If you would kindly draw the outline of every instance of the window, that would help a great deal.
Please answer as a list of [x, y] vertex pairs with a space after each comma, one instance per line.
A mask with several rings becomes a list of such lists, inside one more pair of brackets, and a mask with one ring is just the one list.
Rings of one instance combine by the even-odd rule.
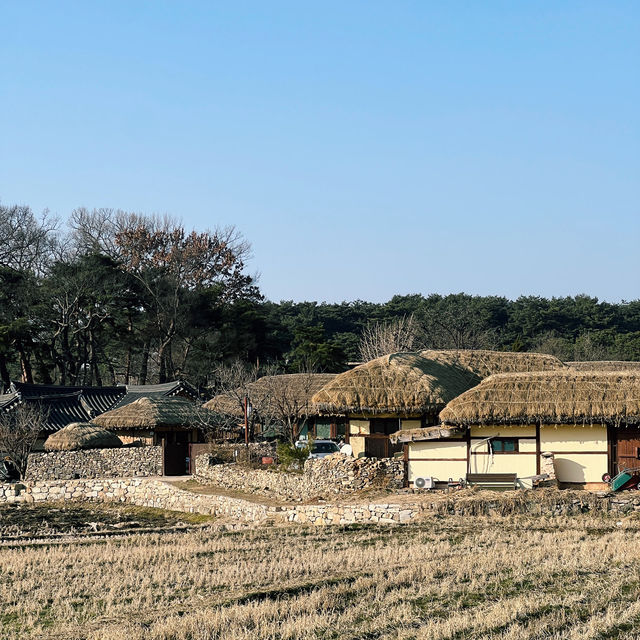
[[517, 438], [493, 438], [489, 443], [490, 452], [495, 453], [511, 453], [518, 452], [519, 448], [518, 446], [519, 442]]
[[388, 435], [394, 433], [400, 429], [400, 420], [397, 418], [372, 418], [370, 421], [370, 434], [379, 434]]

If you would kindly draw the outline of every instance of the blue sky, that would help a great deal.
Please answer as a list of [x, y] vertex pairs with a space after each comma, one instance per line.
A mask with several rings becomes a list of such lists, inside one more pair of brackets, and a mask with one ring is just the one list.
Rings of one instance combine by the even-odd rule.
[[0, 202], [21, 203], [65, 217], [76, 207], [111, 207], [147, 213], [168, 213], [197, 229], [233, 223], [254, 246], [249, 271], [259, 271], [262, 291], [270, 300], [388, 300], [393, 294], [466, 292], [474, 294], [563, 296], [585, 293], [612, 301], [640, 298], [640, 4], [633, 2], [405, 2], [401, 1], [245, 2], [25, 2], [1, 3], [0, 70]]

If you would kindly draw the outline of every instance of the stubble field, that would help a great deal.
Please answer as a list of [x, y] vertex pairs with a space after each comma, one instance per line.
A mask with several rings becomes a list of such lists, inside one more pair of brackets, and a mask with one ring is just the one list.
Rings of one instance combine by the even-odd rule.
[[179, 532], [154, 532], [117, 537], [25, 545], [15, 542], [0, 547], [0, 637], [6, 640], [40, 638], [125, 640], [286, 639], [522, 639], [526, 638], [599, 639], [640, 637], [640, 523], [632, 518], [623, 520], [582, 516], [562, 519], [434, 517], [410, 526], [322, 528], [298, 527], [266, 527], [233, 531], [222, 530], [214, 526]]

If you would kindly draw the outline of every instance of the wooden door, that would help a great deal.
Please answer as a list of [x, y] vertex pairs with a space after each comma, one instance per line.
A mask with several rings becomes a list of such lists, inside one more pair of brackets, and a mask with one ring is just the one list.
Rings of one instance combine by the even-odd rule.
[[629, 468], [634, 469], [640, 469], [640, 428], [636, 427], [623, 427], [615, 430], [616, 436], [616, 458], [617, 466], [616, 473], [620, 470]]
[[394, 453], [403, 451], [403, 445], [399, 443], [394, 445], [390, 441], [389, 437], [384, 435], [370, 435], [365, 437], [365, 457], [382, 458], [392, 457]]

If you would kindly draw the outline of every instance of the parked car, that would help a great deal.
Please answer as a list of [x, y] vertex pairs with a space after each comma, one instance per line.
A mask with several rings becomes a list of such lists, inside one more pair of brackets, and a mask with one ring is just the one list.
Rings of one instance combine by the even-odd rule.
[[310, 459], [323, 458], [327, 456], [340, 451], [340, 450], [337, 444], [331, 440], [319, 440], [321, 439], [312, 441], [311, 450], [309, 456]]

